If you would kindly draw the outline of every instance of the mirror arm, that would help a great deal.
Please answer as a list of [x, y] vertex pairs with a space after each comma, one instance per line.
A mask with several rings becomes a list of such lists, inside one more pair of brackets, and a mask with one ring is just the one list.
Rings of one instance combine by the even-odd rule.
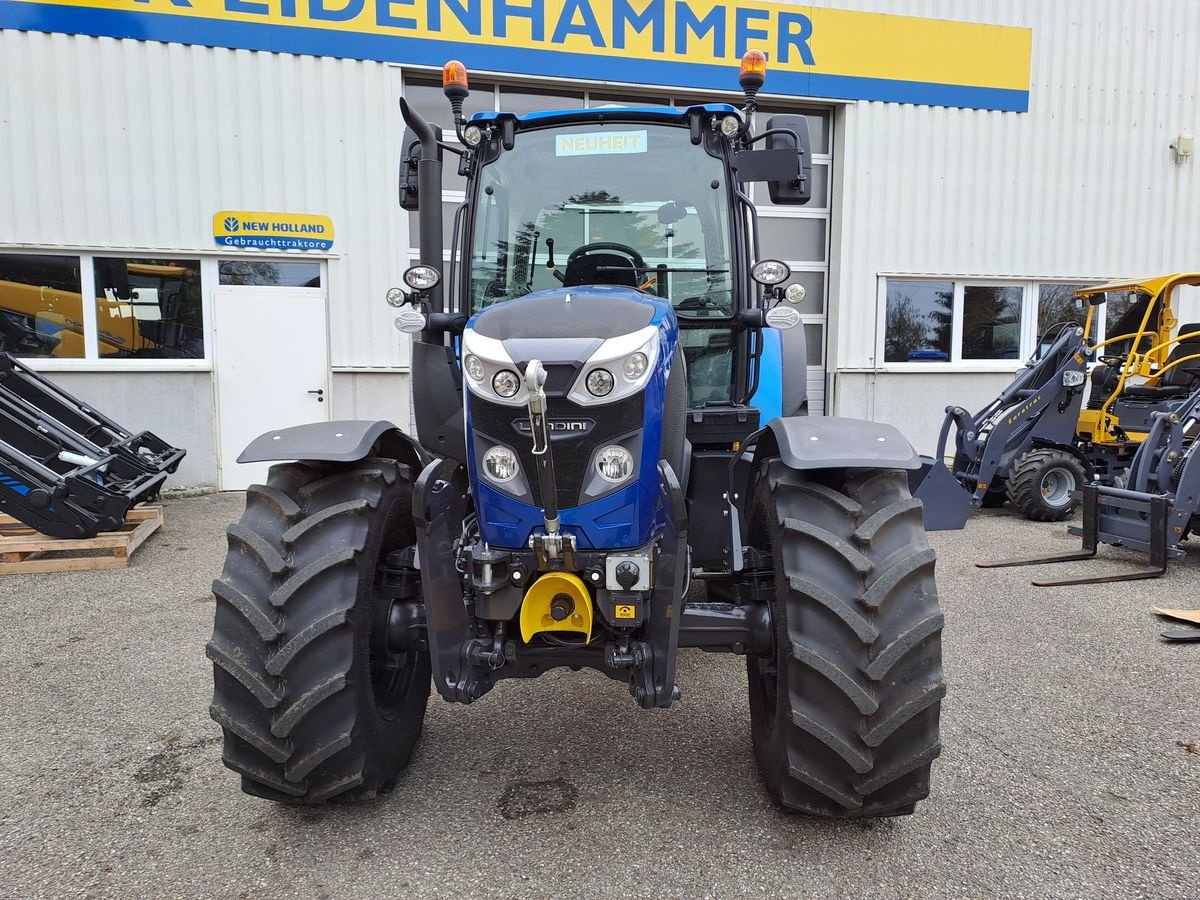
[[746, 142], [751, 145], [773, 134], [782, 134], [789, 135], [795, 140], [797, 148], [800, 148], [800, 140], [798, 134], [794, 131], [790, 129], [778, 128], [771, 128], [757, 134]]
[[427, 330], [442, 333], [462, 334], [469, 318], [468, 314], [456, 313], [446, 313], [429, 313], [427, 320]]
[[765, 310], [761, 308], [752, 308], [738, 311], [735, 316], [735, 325], [738, 329], [747, 330], [760, 329], [766, 327]]

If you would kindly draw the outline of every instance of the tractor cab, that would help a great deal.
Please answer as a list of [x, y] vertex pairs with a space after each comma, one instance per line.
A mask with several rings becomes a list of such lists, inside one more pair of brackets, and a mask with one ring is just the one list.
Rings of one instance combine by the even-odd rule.
[[[390, 300], [403, 308], [396, 326], [417, 335], [413, 355], [416, 427], [427, 450], [462, 461], [481, 476], [471, 484], [483, 535], [490, 545], [525, 546], [546, 522], [558, 520], [584, 546], [645, 544], [661, 525], [651, 513], [659, 487], [653, 473], [660, 459], [669, 462], [691, 505], [718, 516], [724, 511], [729, 459], [745, 438], [782, 411], [780, 367], [803, 371], [806, 362], [798, 306], [805, 294], [782, 261], [758, 259], [756, 214], [744, 185], [764, 181], [776, 204], [804, 204], [810, 197], [811, 157], [807, 120], [799, 115], [774, 115], [757, 136], [749, 130], [763, 65], [753, 52], [741, 70], [748, 105], [702, 104], [684, 108], [620, 107], [461, 116], [468, 88], [462, 64], [448, 63], [443, 78], [461, 148], [440, 141], [438, 132], [405, 107], [407, 157], [401, 169], [401, 205], [419, 212], [422, 258], [405, 276], [412, 293], [396, 292]], [[452, 221], [448, 266], [443, 260], [440, 182], [425, 186], [420, 173], [448, 152], [457, 154], [466, 194]], [[528, 403], [537, 390], [522, 379], [535, 359], [544, 369], [551, 467], [529, 443]], [[692, 549], [697, 563], [724, 565], [732, 542], [716, 532]], [[792, 412], [804, 403], [791, 395]]]

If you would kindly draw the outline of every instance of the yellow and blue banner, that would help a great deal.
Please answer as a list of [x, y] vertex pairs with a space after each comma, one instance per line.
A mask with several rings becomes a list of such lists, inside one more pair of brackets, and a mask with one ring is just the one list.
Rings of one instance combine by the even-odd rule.
[[80, 34], [436, 66], [451, 58], [461, 58], [469, 69], [704, 89], [736, 89], [736, 66], [745, 49], [761, 49], [769, 58], [766, 92], [827, 99], [867, 100], [1025, 112], [1029, 105], [1032, 32], [1027, 28], [891, 15], [760, 0], [0, 0], [0, 28]]
[[311, 214], [225, 210], [213, 214], [213, 232], [215, 241], [220, 245], [233, 248], [252, 248], [278, 250], [300, 249], [305, 250], [330, 250], [333, 244], [334, 233], [332, 220], [328, 216]]

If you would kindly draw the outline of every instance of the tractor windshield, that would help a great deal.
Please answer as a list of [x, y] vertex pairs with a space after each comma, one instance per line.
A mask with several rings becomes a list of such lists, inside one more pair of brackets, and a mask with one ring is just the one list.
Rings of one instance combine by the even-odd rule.
[[732, 282], [727, 183], [724, 163], [690, 142], [688, 128], [644, 123], [592, 122], [585, 124], [518, 132], [514, 151], [504, 152], [482, 169], [474, 211], [473, 245], [469, 248], [471, 311], [534, 291], [592, 284], [621, 284], [666, 297], [690, 318], [732, 315]]

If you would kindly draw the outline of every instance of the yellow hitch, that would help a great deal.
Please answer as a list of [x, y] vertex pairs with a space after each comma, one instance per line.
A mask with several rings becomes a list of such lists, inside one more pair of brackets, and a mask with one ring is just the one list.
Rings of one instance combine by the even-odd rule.
[[592, 603], [586, 586], [578, 576], [563, 572], [551, 572], [543, 575], [530, 586], [523, 600], [520, 613], [521, 638], [527, 643], [538, 633], [567, 631], [582, 633], [590, 643], [593, 618]]

